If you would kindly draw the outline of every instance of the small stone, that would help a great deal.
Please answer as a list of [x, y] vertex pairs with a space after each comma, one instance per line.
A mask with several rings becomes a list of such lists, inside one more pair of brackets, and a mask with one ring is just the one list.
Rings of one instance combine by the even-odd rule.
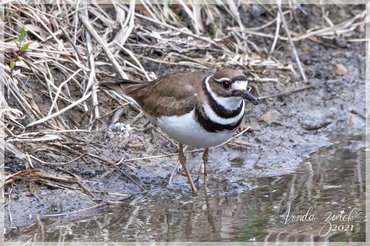
[[243, 166], [245, 160], [245, 156], [240, 154], [236, 154], [236, 156], [234, 153], [230, 159], [231, 165], [234, 166], [241, 166], [239, 167]]
[[310, 47], [305, 43], [301, 43], [300, 48], [303, 52], [306, 52], [310, 50]]
[[341, 64], [336, 64], [336, 74], [339, 75], [343, 76], [344, 75], [347, 73], [347, 70], [345, 66]]
[[309, 37], [308, 38], [308, 39], [314, 42], [318, 42], [318, 38], [315, 36], [311, 36]]
[[260, 117], [260, 120], [266, 122], [264, 123], [270, 124], [277, 121], [277, 120], [280, 115], [280, 114], [277, 110], [273, 109], [268, 111]]
[[301, 127], [306, 130], [318, 130], [322, 128], [324, 128], [331, 124], [331, 120], [327, 117], [329, 116], [320, 113], [316, 114], [312, 113], [312, 114], [310, 117], [303, 119], [301, 123]]

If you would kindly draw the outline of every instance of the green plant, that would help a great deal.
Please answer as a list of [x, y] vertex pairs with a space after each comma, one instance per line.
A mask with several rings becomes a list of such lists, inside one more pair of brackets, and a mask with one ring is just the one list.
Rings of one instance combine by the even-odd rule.
[[17, 42], [16, 40], [16, 45], [18, 49], [18, 50], [14, 52], [14, 56], [10, 59], [9, 66], [11, 70], [12, 73], [14, 69], [16, 61], [20, 59], [18, 58], [25, 52], [29, 49], [29, 44], [30, 46], [31, 42], [25, 43], [24, 42], [26, 34], [26, 32], [24, 28], [23, 27], [19, 33], [18, 38]]

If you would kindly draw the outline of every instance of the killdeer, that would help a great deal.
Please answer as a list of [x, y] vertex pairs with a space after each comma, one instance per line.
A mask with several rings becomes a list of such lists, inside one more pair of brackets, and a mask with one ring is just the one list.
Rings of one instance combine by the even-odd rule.
[[111, 89], [124, 94], [130, 97], [139, 105], [146, 115], [148, 119], [156, 125], [169, 136], [179, 143], [179, 160], [185, 172], [192, 190], [197, 191], [190, 173], [186, 165], [186, 159], [183, 149], [183, 145], [188, 145], [197, 148], [205, 148], [203, 155], [204, 171], [204, 179], [206, 183], [207, 174], [208, 148], [222, 143], [231, 138], [233, 134], [242, 122], [245, 110], [244, 98], [256, 105], [258, 104], [257, 98], [247, 90], [248, 81], [244, 74], [240, 70], [224, 69], [213, 74], [209, 74], [190, 72], [177, 72], [157, 79], [152, 81], [137, 81], [122, 79], [115, 82], [106, 82], [100, 83], [100, 87]]

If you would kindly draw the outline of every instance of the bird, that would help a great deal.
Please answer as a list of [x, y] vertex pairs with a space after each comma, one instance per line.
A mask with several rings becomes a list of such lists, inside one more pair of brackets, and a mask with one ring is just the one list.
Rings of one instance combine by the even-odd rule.
[[204, 183], [206, 186], [208, 156], [209, 148], [220, 144], [230, 139], [241, 124], [245, 113], [245, 99], [255, 105], [259, 104], [257, 97], [252, 94], [248, 88], [248, 80], [241, 70], [226, 68], [213, 72], [175, 72], [150, 81], [141, 81], [125, 79], [118, 79], [114, 81], [99, 82], [99, 87], [111, 90], [129, 97], [140, 106], [148, 119], [157, 126], [171, 138], [179, 143], [179, 160], [184, 170], [193, 193], [198, 191], [186, 164], [186, 158], [184, 154], [184, 144], [196, 148], [204, 148], [203, 156], [204, 174]]

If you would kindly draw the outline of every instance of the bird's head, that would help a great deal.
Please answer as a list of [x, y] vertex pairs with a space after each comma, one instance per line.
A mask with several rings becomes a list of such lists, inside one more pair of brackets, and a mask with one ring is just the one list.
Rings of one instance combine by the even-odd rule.
[[223, 69], [210, 76], [208, 82], [211, 91], [217, 95], [217, 97], [226, 98], [230, 98], [230, 100], [240, 100], [245, 99], [251, 102], [255, 105], [257, 105], [258, 101], [257, 97], [252, 94], [248, 89], [248, 81], [246, 77], [241, 70]]

